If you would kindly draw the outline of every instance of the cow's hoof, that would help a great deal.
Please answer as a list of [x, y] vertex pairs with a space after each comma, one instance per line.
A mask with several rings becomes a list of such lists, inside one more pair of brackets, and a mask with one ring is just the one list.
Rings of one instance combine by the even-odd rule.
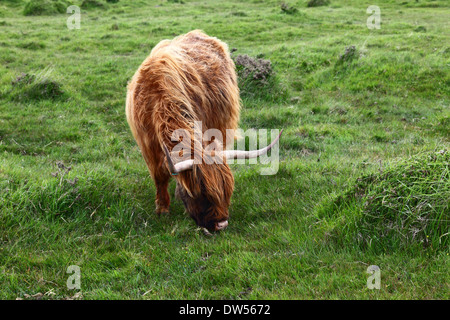
[[169, 214], [169, 209], [163, 208], [157, 208], [155, 211], [155, 213], [159, 216], [164, 216]]

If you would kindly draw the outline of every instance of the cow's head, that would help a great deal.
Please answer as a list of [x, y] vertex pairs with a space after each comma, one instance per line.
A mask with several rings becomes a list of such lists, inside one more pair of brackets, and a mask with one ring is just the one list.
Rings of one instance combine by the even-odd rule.
[[205, 228], [211, 232], [225, 229], [228, 225], [228, 209], [234, 187], [234, 179], [231, 171], [229, 167], [226, 163], [226, 159], [246, 159], [255, 158], [268, 152], [278, 141], [283, 131], [282, 129], [277, 138], [267, 147], [257, 150], [250, 151], [228, 150], [222, 152], [215, 155], [214, 157], [224, 159], [219, 163], [215, 162], [210, 164], [204, 163], [198, 164], [194, 164], [194, 160], [185, 160], [174, 164], [168, 148], [163, 143], [163, 148], [166, 156], [168, 167], [172, 175], [182, 177], [184, 179], [177, 179], [176, 196], [181, 199], [189, 215], [194, 219], [198, 226]]
[[179, 175], [184, 175], [190, 179], [196, 180], [183, 186], [187, 179], [177, 179], [176, 197], [181, 199], [188, 213], [200, 227], [206, 228], [209, 232], [221, 230], [227, 227], [229, 214], [228, 211], [234, 187], [234, 179], [231, 170], [227, 164], [221, 164], [201, 165], [194, 165], [195, 175], [190, 171], [181, 172]]

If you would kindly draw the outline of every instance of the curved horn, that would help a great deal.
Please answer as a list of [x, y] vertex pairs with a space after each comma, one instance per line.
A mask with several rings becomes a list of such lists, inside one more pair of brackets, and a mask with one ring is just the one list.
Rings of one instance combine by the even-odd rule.
[[181, 172], [192, 169], [193, 168], [194, 160], [191, 160], [193, 159], [183, 161], [176, 164], [174, 164], [171, 158], [170, 153], [165, 144], [163, 142], [163, 149], [168, 163], [169, 169], [172, 175], [176, 175]]
[[[227, 150], [223, 152], [222, 156], [228, 159], [246, 159], [255, 158], [260, 156], [268, 152], [278, 141], [283, 133], [283, 128], [279, 134], [277, 138], [272, 141], [270, 145], [258, 150], [249, 151], [235, 150]], [[173, 163], [170, 153], [165, 144], [163, 142], [163, 149], [168, 163], [169, 169], [172, 175], [176, 175], [181, 172], [193, 169], [194, 160], [192, 159], [182, 161], [176, 164]]]
[[257, 150], [250, 151], [234, 150], [228, 150], [224, 151], [223, 156], [227, 159], [246, 159], [255, 158], [260, 156], [268, 152], [278, 141], [283, 131], [283, 129], [282, 129], [277, 138], [268, 146], [264, 148]]

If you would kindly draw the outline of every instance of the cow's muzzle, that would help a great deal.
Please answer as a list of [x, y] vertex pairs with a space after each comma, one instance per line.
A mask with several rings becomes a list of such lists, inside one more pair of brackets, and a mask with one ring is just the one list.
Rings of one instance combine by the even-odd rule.
[[215, 231], [219, 231], [225, 229], [228, 225], [228, 220], [224, 220], [224, 221], [219, 222], [216, 224], [216, 228]]

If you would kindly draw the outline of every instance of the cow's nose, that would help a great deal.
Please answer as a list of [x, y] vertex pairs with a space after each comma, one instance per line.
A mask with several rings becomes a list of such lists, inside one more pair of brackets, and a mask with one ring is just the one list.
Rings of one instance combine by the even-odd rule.
[[226, 220], [224, 221], [218, 222], [216, 225], [216, 231], [225, 229], [228, 225], [228, 220]]

